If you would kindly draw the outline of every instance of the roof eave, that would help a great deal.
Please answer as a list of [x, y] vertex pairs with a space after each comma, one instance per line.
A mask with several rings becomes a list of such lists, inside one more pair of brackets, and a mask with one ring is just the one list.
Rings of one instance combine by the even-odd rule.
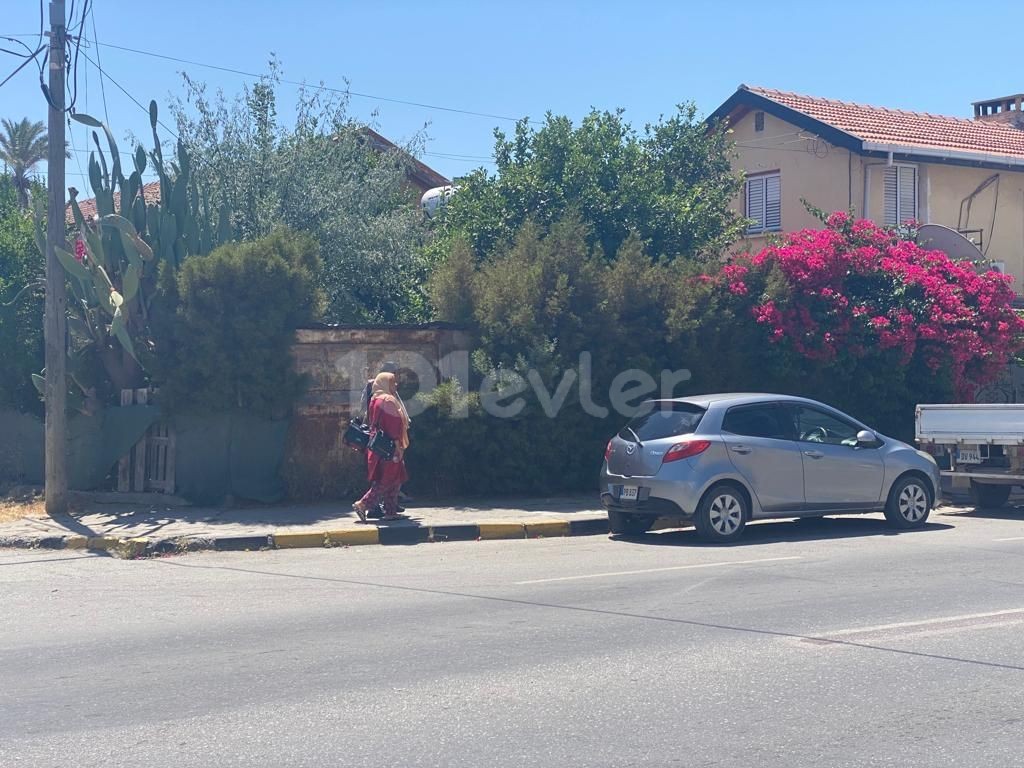
[[920, 147], [880, 142], [863, 141], [862, 150], [864, 154], [892, 154], [908, 159], [919, 159], [930, 162], [998, 169], [1018, 169], [1024, 172], [1024, 156], [1018, 157], [977, 152], [969, 152], [940, 148]]
[[745, 85], [741, 85], [733, 95], [708, 116], [706, 123], [713, 124], [723, 120], [734, 119], [751, 110], [761, 110], [810, 132], [834, 145], [858, 152], [862, 151], [863, 140], [859, 137], [816, 119], [805, 113], [791, 108], [764, 96], [750, 91]]

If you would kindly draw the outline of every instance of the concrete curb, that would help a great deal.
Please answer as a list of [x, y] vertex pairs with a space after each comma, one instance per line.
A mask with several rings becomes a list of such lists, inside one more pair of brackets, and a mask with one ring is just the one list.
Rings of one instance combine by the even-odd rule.
[[123, 538], [108, 536], [55, 535], [35, 537], [17, 536], [0, 538], [0, 548], [75, 550], [105, 554], [125, 559], [133, 559], [198, 551], [240, 552], [279, 549], [324, 548], [370, 545], [410, 545], [439, 542], [561, 537], [608, 534], [608, 521], [606, 517], [590, 517], [570, 520], [532, 520], [524, 522], [490, 522], [428, 526], [365, 527], [336, 531], [276, 531], [265, 534], [230, 537]]

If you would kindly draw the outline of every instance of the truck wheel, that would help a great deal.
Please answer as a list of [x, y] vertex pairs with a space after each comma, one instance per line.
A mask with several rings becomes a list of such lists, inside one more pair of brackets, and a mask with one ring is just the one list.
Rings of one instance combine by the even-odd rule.
[[643, 534], [649, 530], [654, 522], [654, 518], [650, 516], [631, 514], [610, 510], [608, 511], [609, 521], [609, 532], [612, 534], [635, 535]]
[[973, 507], [991, 509], [1002, 507], [1008, 500], [1012, 489], [1011, 485], [999, 485], [982, 483], [972, 480], [970, 487], [970, 497]]
[[927, 520], [931, 506], [931, 495], [926, 481], [915, 475], [909, 475], [897, 481], [892, 488], [889, 494], [885, 509], [885, 517], [889, 524], [896, 528], [909, 529], [923, 526]]

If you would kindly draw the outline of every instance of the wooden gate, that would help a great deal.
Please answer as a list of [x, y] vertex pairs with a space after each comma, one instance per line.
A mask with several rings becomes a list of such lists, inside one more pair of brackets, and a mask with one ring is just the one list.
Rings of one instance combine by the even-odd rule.
[[[146, 434], [127, 455], [119, 460], [117, 491], [122, 492], [156, 492], [173, 494], [175, 485], [175, 436], [173, 430], [165, 422], [158, 422], [149, 428]], [[126, 389], [121, 391], [121, 405], [146, 405], [153, 391], [148, 389]]]

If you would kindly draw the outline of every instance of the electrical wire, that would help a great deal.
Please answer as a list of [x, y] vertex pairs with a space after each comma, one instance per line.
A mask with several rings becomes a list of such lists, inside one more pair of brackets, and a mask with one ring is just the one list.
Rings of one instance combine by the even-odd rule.
[[[400, 99], [353, 91], [349, 89], [342, 89], [325, 85], [313, 86], [300, 81], [281, 79], [280, 82], [291, 85], [303, 87], [315, 87], [320, 90], [362, 98], [423, 108], [513, 122], [517, 122], [521, 119], [507, 116]], [[96, 42], [100, 46], [189, 65], [201, 67], [261, 80], [262, 75], [238, 69], [196, 61], [114, 44]], [[540, 121], [528, 120], [534, 124], [540, 124]]]
[[0, 82], [0, 87], [2, 87], [11, 80], [23, 69], [30, 63], [37, 60], [38, 55], [42, 52], [43, 49], [38, 49], [32, 57], [27, 58], [10, 74]]
[[[83, 0], [81, 19], [78, 25], [78, 34], [69, 38], [74, 41], [74, 55], [73, 62], [69, 53], [67, 56], [66, 65], [68, 73], [67, 86], [70, 98], [66, 108], [67, 113], [74, 114], [78, 95], [78, 60], [82, 45], [82, 35], [89, 12], [91, 0]], [[74, 20], [74, 14], [75, 2], [72, 0], [71, 11], [67, 28], [71, 27]]]
[[[95, 4], [93, 4], [90, 16], [92, 24], [93, 38], [96, 54], [97, 66], [101, 63], [100, 53], [96, 29], [95, 12]], [[99, 79], [104, 111], [104, 117], [106, 125], [110, 125], [109, 115], [107, 108], [107, 101], [105, 93], [105, 85], [102, 73]]]
[[[90, 57], [86, 52], [81, 55], [96, 67], [102, 78], [106, 78], [126, 96], [149, 116], [149, 108], [145, 106], [133, 96]], [[158, 119], [157, 123], [166, 130], [177, 140], [179, 137], [176, 132], [169, 127], [162, 121]]]

